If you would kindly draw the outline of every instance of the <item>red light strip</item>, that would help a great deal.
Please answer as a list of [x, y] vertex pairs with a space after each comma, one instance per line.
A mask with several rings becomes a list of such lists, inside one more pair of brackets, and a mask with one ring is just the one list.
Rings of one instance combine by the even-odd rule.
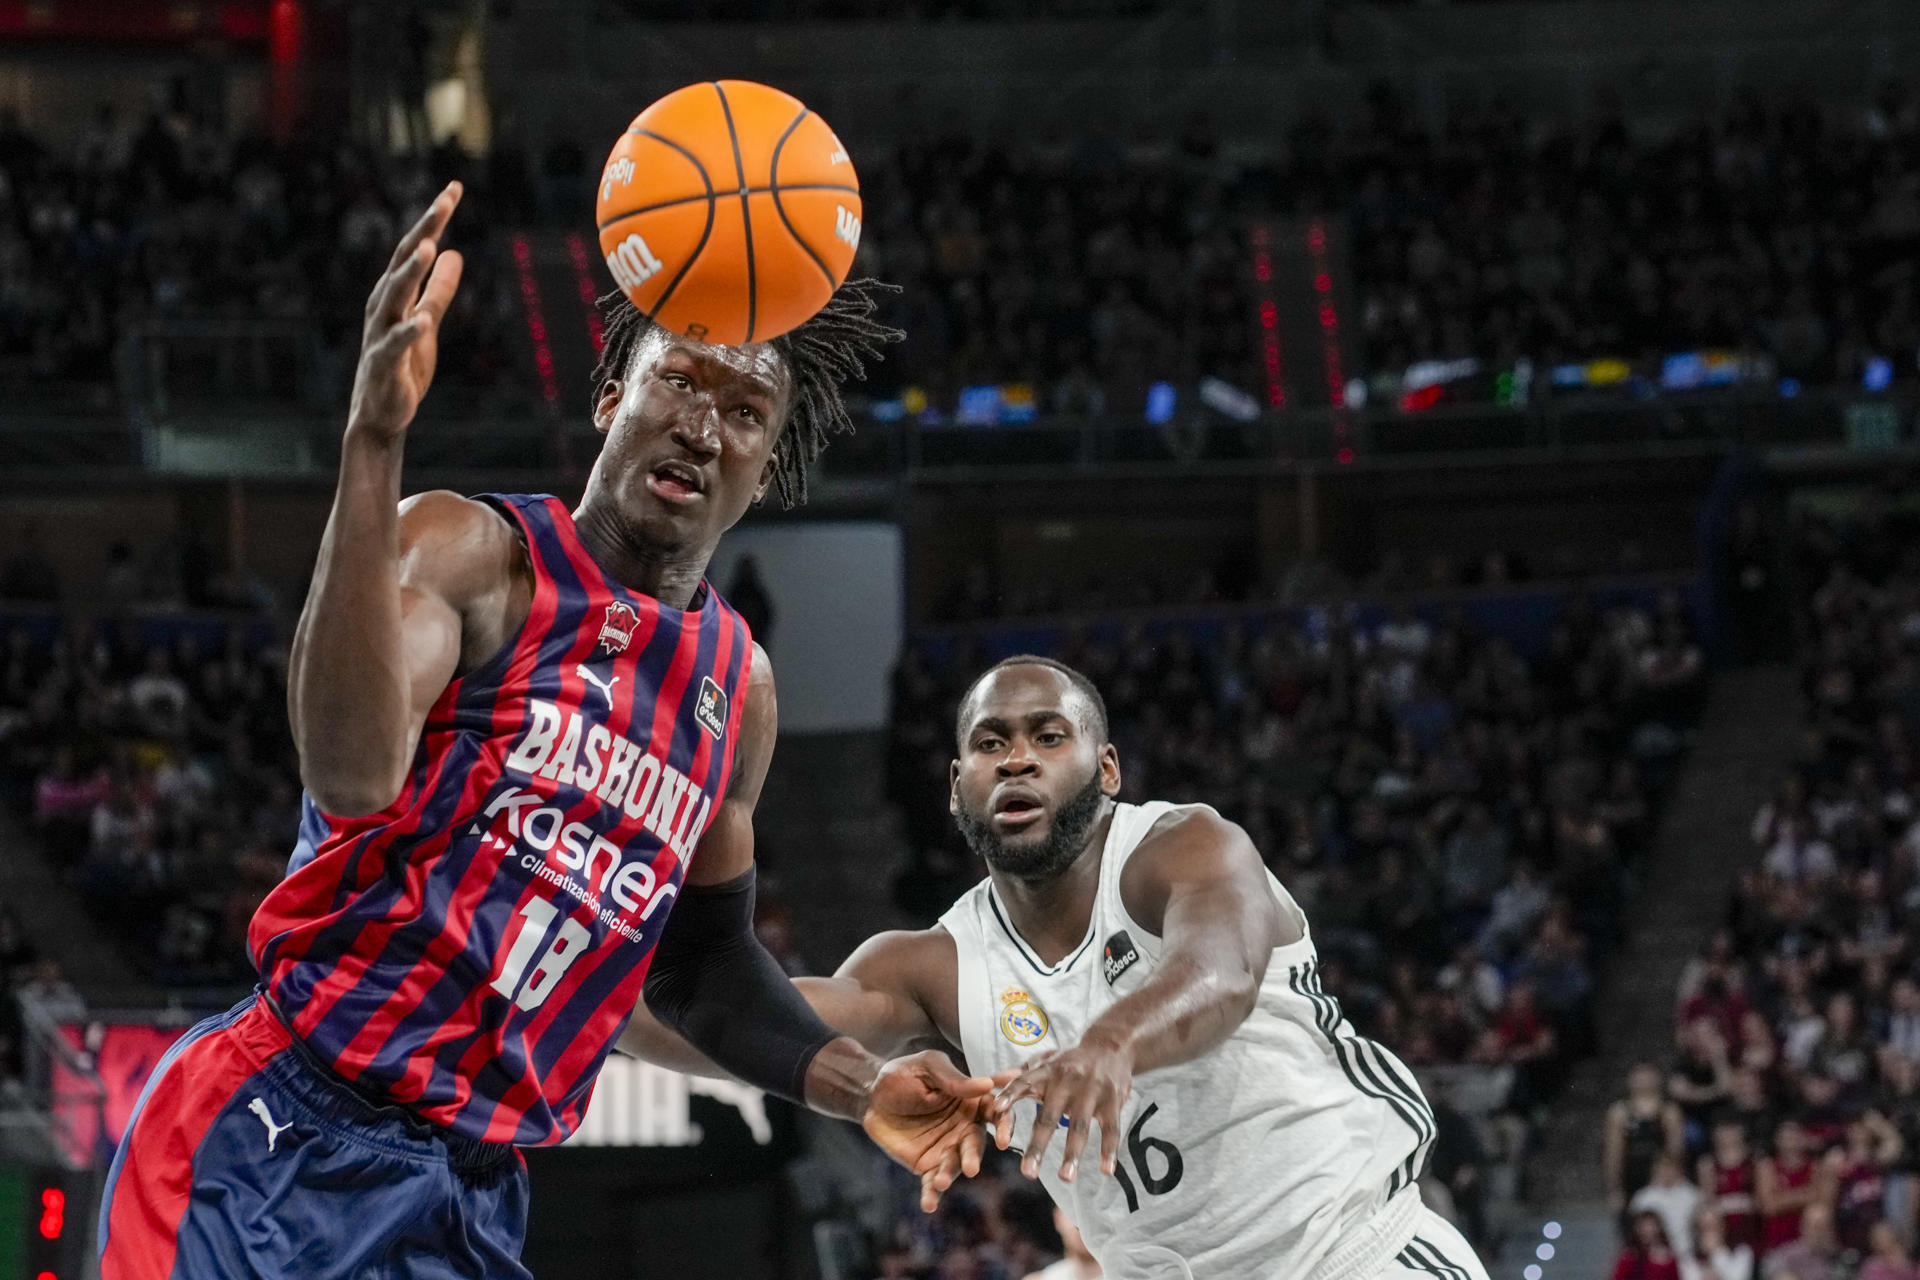
[[42, 1237], [49, 1240], [59, 1239], [64, 1229], [64, 1214], [66, 1199], [63, 1191], [55, 1187], [42, 1190], [41, 1201], [43, 1209], [39, 1224], [39, 1230]]
[[525, 313], [529, 339], [533, 345], [536, 366], [541, 382], [543, 397], [549, 405], [558, 406], [559, 393], [551, 348], [537, 281], [533, 267], [531, 246], [525, 234], [516, 233], [512, 240], [512, 250]]
[[1278, 409], [1287, 406], [1283, 359], [1278, 326], [1278, 306], [1272, 288], [1273, 267], [1268, 226], [1257, 223], [1250, 231], [1253, 273], [1259, 288], [1258, 316], [1261, 327], [1261, 356], [1268, 407]]
[[1348, 431], [1344, 415], [1345, 397], [1345, 378], [1339, 344], [1339, 314], [1328, 263], [1327, 234], [1324, 223], [1317, 219], [1308, 223], [1307, 244], [1309, 258], [1314, 275], [1314, 289], [1319, 296], [1318, 319], [1320, 324], [1323, 366], [1334, 428], [1337, 461], [1342, 464], [1351, 463], [1355, 454], [1347, 441]]
[[578, 232], [570, 232], [567, 237], [567, 248], [576, 276], [577, 291], [584, 310], [585, 320], [596, 354], [604, 348], [604, 330], [597, 300], [598, 296], [590, 259], [582, 238]]

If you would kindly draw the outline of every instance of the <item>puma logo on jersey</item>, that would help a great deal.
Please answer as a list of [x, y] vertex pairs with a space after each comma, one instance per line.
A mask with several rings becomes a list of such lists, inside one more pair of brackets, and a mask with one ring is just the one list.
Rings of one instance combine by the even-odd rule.
[[1120, 977], [1140, 959], [1140, 953], [1127, 931], [1123, 929], [1110, 937], [1105, 944], [1102, 968], [1103, 976], [1110, 986], [1114, 985]]
[[257, 1097], [249, 1105], [248, 1110], [258, 1118], [267, 1129], [267, 1144], [270, 1155], [275, 1152], [277, 1141], [279, 1134], [293, 1127], [292, 1122], [276, 1124], [264, 1100]]
[[608, 709], [611, 710], [613, 698], [613, 686], [618, 683], [619, 677], [615, 675], [603, 683], [592, 670], [584, 664], [576, 664], [577, 674], [600, 691], [605, 699]]

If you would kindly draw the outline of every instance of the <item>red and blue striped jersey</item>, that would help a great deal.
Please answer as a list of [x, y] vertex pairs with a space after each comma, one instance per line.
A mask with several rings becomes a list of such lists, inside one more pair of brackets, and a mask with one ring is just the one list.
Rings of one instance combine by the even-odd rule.
[[490, 495], [485, 499], [521, 528], [536, 578], [530, 613], [518, 637], [446, 688], [429, 713], [406, 787], [388, 809], [359, 818], [331, 817], [307, 799], [288, 873], [255, 914], [247, 941], [260, 976], [294, 1032], [342, 1077], [472, 1139], [532, 1145], [560, 1142], [577, 1127], [600, 1067], [638, 1001], [650, 958], [698, 841], [726, 792], [754, 648], [746, 622], [706, 584], [685, 612], [610, 582], [584, 550], [565, 505], [552, 496]]

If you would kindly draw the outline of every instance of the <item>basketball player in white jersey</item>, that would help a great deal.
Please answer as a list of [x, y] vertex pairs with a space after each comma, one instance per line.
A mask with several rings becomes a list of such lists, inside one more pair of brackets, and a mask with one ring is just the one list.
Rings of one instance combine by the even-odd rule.
[[[925, 1045], [958, 1049], [972, 1073], [997, 1077], [997, 1141], [1023, 1151], [1023, 1171], [1040, 1179], [1112, 1280], [1365, 1280], [1410, 1276], [1486, 1280], [1486, 1272], [1457, 1230], [1422, 1205], [1415, 1182], [1436, 1133], [1432, 1114], [1408, 1071], [1391, 1053], [1358, 1035], [1320, 985], [1316, 952], [1304, 916], [1240, 828], [1207, 807], [1117, 803], [1122, 774], [1099, 693], [1083, 675], [1053, 660], [1026, 656], [1005, 660], [978, 679], [961, 703], [950, 803], [957, 825], [991, 873], [927, 931], [882, 933], [860, 947], [833, 978], [797, 981], [823, 1020], [884, 1056]], [[621, 1047], [674, 1068], [712, 1070], [658, 1025], [636, 1017]], [[928, 1209], [959, 1174], [976, 1172], [971, 1151], [924, 1177], [923, 1203]]]

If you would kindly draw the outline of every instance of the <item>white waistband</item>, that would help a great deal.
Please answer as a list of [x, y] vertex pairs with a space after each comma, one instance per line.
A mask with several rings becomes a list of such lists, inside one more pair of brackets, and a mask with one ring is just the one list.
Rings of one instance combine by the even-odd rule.
[[1411, 1241], [1418, 1228], [1417, 1218], [1423, 1207], [1417, 1184], [1409, 1184], [1367, 1219], [1348, 1230], [1343, 1240], [1328, 1253], [1309, 1275], [1308, 1280], [1356, 1280], [1378, 1274]]

